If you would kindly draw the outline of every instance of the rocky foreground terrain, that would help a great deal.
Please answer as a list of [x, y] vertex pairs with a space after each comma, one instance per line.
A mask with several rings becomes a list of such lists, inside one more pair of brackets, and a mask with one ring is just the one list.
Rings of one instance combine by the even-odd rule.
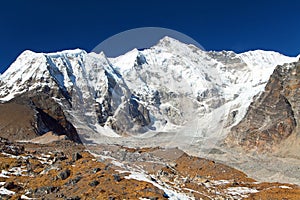
[[91, 199], [179, 199], [299, 199], [300, 193], [300, 186], [290, 184], [258, 182], [248, 177], [242, 172], [222, 164], [213, 161], [190, 156], [178, 149], [149, 148], [139, 149], [128, 148], [116, 145], [101, 145], [90, 148], [92, 152], [98, 152], [96, 157], [82, 145], [66, 140], [61, 140], [46, 144], [22, 143], [11, 142], [2, 138], [0, 145], [1, 149], [0, 160], [0, 195], [1, 199], [62, 199], [66, 200]]

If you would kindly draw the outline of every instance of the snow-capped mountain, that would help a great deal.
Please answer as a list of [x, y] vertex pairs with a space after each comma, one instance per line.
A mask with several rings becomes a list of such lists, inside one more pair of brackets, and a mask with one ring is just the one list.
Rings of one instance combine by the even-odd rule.
[[230, 51], [212, 52], [203, 51], [192, 45], [185, 44], [165, 36], [156, 46], [140, 51], [136, 49], [116, 58], [107, 58], [104, 53], [96, 54], [77, 49], [53, 53], [36, 53], [29, 51], [22, 53], [6, 72], [1, 75], [0, 90], [0, 100], [4, 103], [26, 94], [30, 99], [37, 94], [42, 93], [50, 97], [55, 104], [60, 105], [68, 120], [82, 133], [91, 140], [97, 140], [97, 135], [118, 136], [137, 136], [142, 135], [152, 136], [158, 133], [168, 132], [166, 133], [178, 132], [182, 135], [202, 138], [207, 137], [224, 137], [223, 131], [238, 123], [243, 117], [254, 96], [260, 93], [264, 88], [276, 65], [292, 62], [297, 58], [288, 57], [275, 52], [257, 50], [238, 54]]
[[[27, 94], [31, 97], [38, 93], [46, 94], [53, 99], [54, 102], [61, 105], [66, 114], [73, 118], [71, 120], [78, 127], [77, 123], [82, 122], [86, 126], [90, 127], [95, 131], [98, 125], [104, 126], [108, 123], [116, 128], [119, 128], [119, 134], [123, 133], [125, 129], [121, 129], [117, 124], [119, 119], [129, 127], [132, 123], [126, 120], [128, 117], [118, 110], [119, 107], [130, 108], [132, 116], [137, 113], [144, 108], [131, 95], [129, 90], [121, 77], [112, 66], [104, 54], [88, 54], [84, 51], [80, 50], [73, 50], [47, 54], [25, 51], [2, 76], [1, 89], [0, 95], [2, 101], [8, 101], [20, 95]], [[143, 116], [133, 116], [132, 119], [139, 123], [147, 123], [145, 117], [148, 117], [146, 108]]]
[[[197, 100], [195, 104], [198, 109], [200, 114], [208, 113], [224, 105], [228, 102], [236, 102], [236, 106], [244, 108], [237, 115], [238, 120], [242, 118], [254, 95], [263, 90], [264, 86], [275, 67], [277, 65], [294, 61], [296, 59], [287, 57], [276, 52], [272, 52], [257, 50], [239, 54], [230, 51], [214, 52], [207, 52], [199, 49], [192, 45], [187, 45], [166, 36], [157, 45], [149, 49], [142, 51], [135, 49], [122, 56], [116, 58], [110, 59], [113, 64], [121, 73], [130, 89], [143, 99], [152, 93], [157, 95], [157, 91], [162, 93], [161, 96], [165, 93], [171, 92], [183, 94], [184, 99], [188, 97], [193, 100]], [[145, 102], [150, 102], [150, 99], [145, 99]], [[166, 101], [162, 100], [162, 104]]]

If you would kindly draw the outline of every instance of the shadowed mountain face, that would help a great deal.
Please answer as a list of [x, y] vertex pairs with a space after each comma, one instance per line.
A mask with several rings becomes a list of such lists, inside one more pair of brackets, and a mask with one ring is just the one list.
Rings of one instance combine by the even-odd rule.
[[65, 115], [61, 107], [52, 99], [46, 94], [39, 93], [32, 96], [27, 96], [30, 94], [25, 94], [10, 101], [0, 105], [0, 126], [1, 136], [8, 139], [12, 141], [19, 140], [29, 140], [46, 133], [52, 131], [57, 135], [65, 135], [71, 140], [76, 142], [80, 142], [80, 139], [73, 125], [67, 120]]
[[24, 105], [13, 103], [6, 103], [0, 105], [0, 126], [1, 136], [10, 140], [16, 140], [31, 139], [37, 136], [38, 135], [36, 129], [36, 123], [35, 125], [36, 119], [35, 113], [28, 105]]
[[238, 125], [232, 128], [231, 132], [226, 140], [229, 145], [240, 145], [247, 149], [255, 149], [271, 151], [280, 148], [280, 144], [292, 135], [299, 135], [300, 111], [300, 105], [299, 101], [300, 95], [300, 62], [294, 62], [296, 63], [287, 64], [276, 67], [267, 84], [264, 91], [260, 94], [256, 98], [251, 104], [246, 115]]

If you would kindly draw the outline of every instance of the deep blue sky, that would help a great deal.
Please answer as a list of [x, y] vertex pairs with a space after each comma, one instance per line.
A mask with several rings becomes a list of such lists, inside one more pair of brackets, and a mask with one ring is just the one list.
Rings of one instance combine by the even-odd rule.
[[262, 49], [278, 51], [284, 54], [294, 56], [300, 53], [300, 4], [297, 0], [273, 1], [263, 1], [254, 0], [250, 1], [236, 0], [183, 1], [167, 0], [162, 1], [156, 0], [122, 1], [110, 0], [102, 1], [50, 0], [46, 1], [36, 0], [2, 0], [0, 4], [0, 72], [7, 68], [21, 52], [27, 49], [39, 52], [51, 52], [66, 49], [80, 48], [90, 51], [101, 42], [107, 38], [122, 31], [134, 28], [152, 26], [173, 29], [186, 34], [193, 38], [207, 50], [230, 50], [241, 52], [252, 49]]

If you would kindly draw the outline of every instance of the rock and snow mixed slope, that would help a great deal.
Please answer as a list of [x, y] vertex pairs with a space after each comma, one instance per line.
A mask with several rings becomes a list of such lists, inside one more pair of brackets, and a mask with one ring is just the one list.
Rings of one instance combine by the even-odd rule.
[[[300, 194], [300, 189], [297, 185], [277, 183], [260, 183], [248, 177], [243, 173], [225, 165], [208, 160], [190, 156], [177, 149], [165, 149], [159, 148], [133, 149], [116, 145], [99, 145], [99, 153], [96, 157], [85, 151], [84, 146], [68, 141], [62, 141], [55, 143], [41, 145], [27, 143], [23, 144], [10, 142], [0, 137], [0, 198], [5, 199], [118, 199], [158, 199], [181, 200], [210, 199], [242, 199], [246, 198], [253, 199], [297, 199]], [[183, 155], [176, 160], [170, 159], [177, 154]], [[165, 157], [166, 153], [170, 157]]]
[[[263, 90], [276, 65], [292, 62], [297, 58], [288, 57], [275, 52], [257, 50], [238, 54], [230, 51], [212, 52], [203, 51], [192, 45], [187, 45], [169, 37], [165, 37], [159, 41], [157, 45], [141, 51], [134, 49], [126, 54], [116, 58], [108, 58], [103, 54], [87, 53], [82, 50], [71, 50], [55, 53], [37, 53], [26, 51], [20, 55], [17, 59], [1, 77], [0, 88], [0, 100], [6, 102], [25, 95], [30, 99], [36, 95], [41, 93], [50, 97], [54, 104], [60, 105], [68, 119], [83, 136], [95, 141], [104, 135], [115, 137], [120, 136], [152, 136], [159, 133], [179, 133], [184, 137], [209, 138], [219, 138], [224, 137], [223, 131], [237, 124], [243, 117], [254, 96]], [[182, 141], [182, 137], [173, 137], [175, 144]]]
[[[224, 127], [233, 125], [237, 123], [241, 120], [252, 100], [253, 96], [264, 90], [264, 87], [276, 65], [294, 61], [296, 58], [290, 58], [275, 52], [270, 52], [258, 50], [239, 54], [225, 51], [219, 52], [207, 52], [196, 48], [195, 46], [183, 44], [171, 38], [166, 37], [160, 41], [157, 45], [149, 49], [139, 51], [135, 49], [124, 55], [110, 60], [123, 76], [130, 89], [145, 102], [150, 110], [153, 105], [162, 113], [161, 119], [168, 119], [176, 124], [176, 120], [182, 122], [187, 122], [189, 126], [195, 124], [193, 131], [197, 130], [203, 134], [208, 130], [208, 134], [219, 133]], [[194, 124], [195, 116], [199, 116]], [[152, 104], [153, 99], [158, 105]], [[219, 127], [214, 130], [213, 127]]]
[[[300, 84], [299, 79], [300, 63], [298, 62], [291, 63], [279, 66], [276, 67], [267, 84], [263, 93], [251, 103], [251, 105], [247, 113], [243, 119], [238, 125], [234, 127], [230, 134], [227, 138], [227, 142], [232, 145], [236, 144], [239, 146], [243, 146], [249, 149], [255, 149], [275, 152], [278, 148], [285, 149], [284, 152], [294, 151], [294, 156], [299, 157], [297, 152], [299, 148], [296, 143], [299, 142], [299, 116], [299, 90]], [[288, 138], [293, 138], [288, 145], [284, 145], [282, 142]]]

